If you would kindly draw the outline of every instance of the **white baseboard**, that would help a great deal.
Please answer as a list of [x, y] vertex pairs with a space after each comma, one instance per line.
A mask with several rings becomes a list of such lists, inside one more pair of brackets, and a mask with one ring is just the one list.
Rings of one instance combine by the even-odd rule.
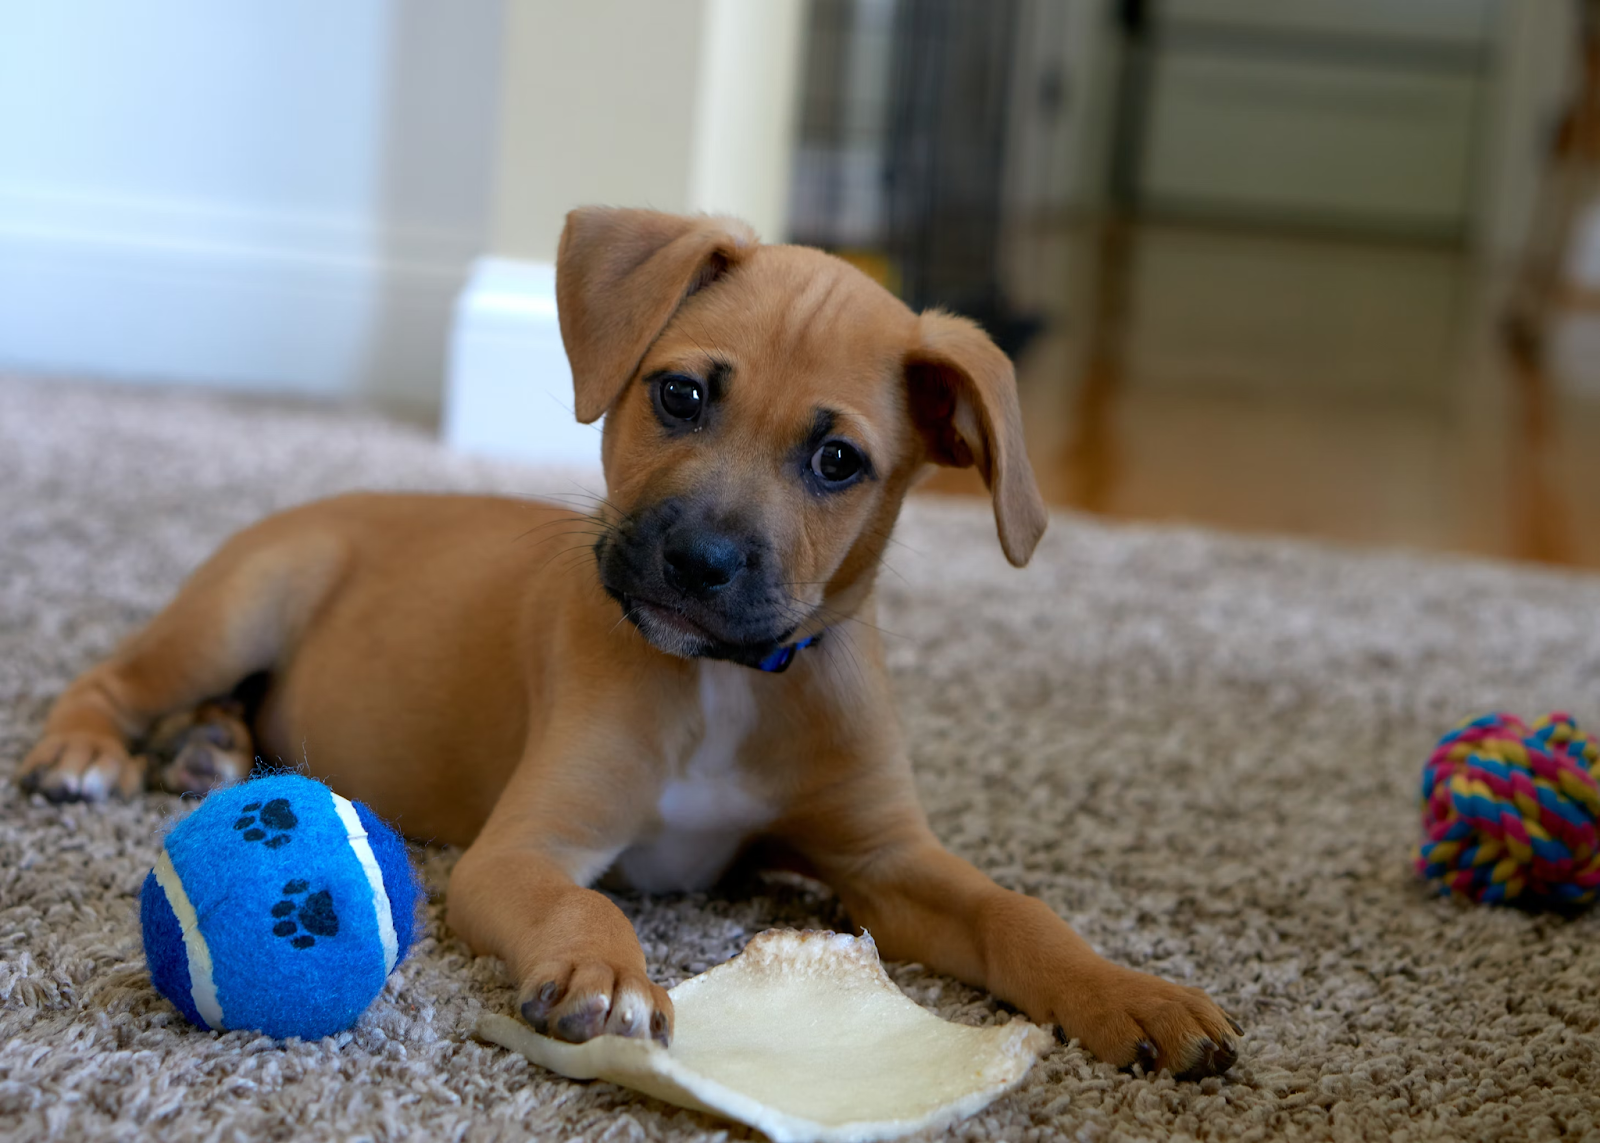
[[466, 278], [476, 235], [416, 235], [163, 203], [83, 202], [0, 190], [0, 367], [21, 371], [195, 383], [343, 398], [363, 397], [411, 407], [438, 408], [453, 299]]
[[523, 462], [598, 468], [600, 460], [600, 424], [584, 425], [575, 421], [570, 367], [561, 340], [556, 307], [554, 266], [499, 258], [481, 258], [457, 301], [451, 337], [443, 423], [446, 443], [463, 452]]

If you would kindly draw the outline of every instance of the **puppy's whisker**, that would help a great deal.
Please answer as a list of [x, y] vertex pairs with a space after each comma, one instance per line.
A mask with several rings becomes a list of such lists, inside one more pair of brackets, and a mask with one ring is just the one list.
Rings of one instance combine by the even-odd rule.
[[[569, 543], [561, 548], [561, 553], [574, 550], [593, 551], [599, 537], [588, 537], [586, 541], [573, 545]], [[587, 535], [583, 533], [567, 533], [548, 536], [540, 542], [544, 545], [552, 544], [565, 539], [569, 541], [574, 537]]]
[[873, 528], [869, 526], [862, 529], [862, 535], [881, 541], [886, 545], [901, 548], [920, 557], [926, 557], [926, 553], [909, 545], [895, 535], [893, 526], [886, 528]]
[[539, 538], [538, 542], [543, 543], [564, 537], [577, 536], [588, 536], [594, 539], [599, 539], [606, 535], [606, 532], [579, 528], [571, 529], [561, 532], [553, 532]]
[[559, 520], [551, 521], [540, 527], [521, 534], [518, 539], [534, 535], [539, 532], [548, 532], [551, 527], [564, 526], [570, 530], [574, 529], [599, 534], [607, 533], [613, 530], [608, 526], [601, 522], [591, 518], [579, 517], [565, 517]]
[[627, 622], [633, 619], [636, 608], [629, 607], [622, 610], [622, 614], [608, 631], [608, 636], [615, 633], [617, 629]]
[[722, 355], [714, 353], [706, 348], [704, 344], [685, 326], [683, 333], [707, 359], [708, 363], [714, 365], [723, 361]]
[[536, 530], [564, 522], [575, 523], [608, 530], [617, 526], [599, 513], [582, 513], [570, 510], [570, 514], [564, 515], [552, 521], [548, 521], [532, 530]]
[[513, 543], [520, 542], [530, 536], [556, 526], [579, 527], [600, 532], [610, 531], [612, 527], [596, 517], [579, 515], [567, 515], [548, 520], [529, 529], [515, 537]]
[[893, 575], [909, 588], [910, 582], [899, 570], [895, 568], [886, 561], [881, 560], [879, 564], [879, 568], [888, 572]]
[[583, 515], [573, 514], [558, 516], [535, 525], [517, 535], [518, 540], [542, 530], [558, 525], [581, 522], [591, 518]]
[[[576, 555], [592, 555], [592, 545], [582, 544], [564, 549], [553, 554], [541, 564], [537, 570], [541, 572], [548, 568], [559, 559]], [[576, 566], [576, 562], [582, 562], [578, 560], [566, 566]]]
[[580, 495], [592, 501], [603, 505], [621, 514], [620, 509], [605, 496], [597, 493], [579, 484], [574, 480], [568, 481], [577, 488]]
[[830, 662], [848, 667], [856, 687], [864, 687], [866, 683], [865, 669], [848, 630], [838, 632], [838, 638], [826, 641], [820, 647]]
[[586, 498], [568, 494], [551, 494], [550, 499], [554, 502], [559, 503], [570, 510], [576, 511], [582, 509], [584, 514], [598, 516], [599, 509], [611, 506], [598, 498]]
[[804, 618], [815, 616], [828, 620], [829, 627], [849, 623], [853, 623], [873, 630], [887, 637], [902, 639], [906, 636], [863, 619], [858, 615], [831, 607], [825, 603], [808, 604], [795, 598], [791, 595], [787, 595], [781, 606], [786, 619], [798, 615]]
[[[574, 422], [577, 422], [577, 415], [575, 405], [562, 400], [558, 397], [551, 395], [551, 399], [560, 407], [565, 411], [572, 416]], [[599, 424], [591, 422], [582, 426], [593, 430], [598, 433], [603, 431]]]

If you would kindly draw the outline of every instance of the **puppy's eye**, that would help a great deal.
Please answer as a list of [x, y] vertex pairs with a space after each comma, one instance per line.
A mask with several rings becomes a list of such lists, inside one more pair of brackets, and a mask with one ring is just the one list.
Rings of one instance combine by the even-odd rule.
[[853, 446], [841, 440], [831, 440], [824, 443], [811, 457], [811, 470], [823, 480], [829, 483], [841, 483], [851, 480], [864, 469], [864, 456]]
[[701, 383], [693, 378], [677, 375], [669, 375], [660, 382], [658, 391], [661, 408], [670, 417], [684, 421], [693, 421], [700, 415], [704, 398]]

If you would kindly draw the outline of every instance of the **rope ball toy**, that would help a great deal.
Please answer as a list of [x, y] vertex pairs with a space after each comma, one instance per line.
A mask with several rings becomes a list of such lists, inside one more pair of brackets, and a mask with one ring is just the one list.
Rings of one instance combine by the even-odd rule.
[[1425, 766], [1421, 786], [1423, 839], [1415, 857], [1416, 870], [1444, 895], [1457, 895], [1478, 902], [1576, 906], [1593, 902], [1600, 893], [1600, 744], [1582, 733], [1569, 715], [1555, 712], [1530, 727], [1514, 716], [1497, 712], [1464, 722], [1442, 737]]
[[216, 791], [170, 832], [140, 894], [143, 939], [153, 983], [193, 1025], [214, 1030], [254, 1030], [276, 1038], [316, 1039], [348, 1029], [374, 1000], [414, 939], [421, 890], [402, 839], [364, 805], [344, 799], [316, 780], [289, 774], [261, 778]]

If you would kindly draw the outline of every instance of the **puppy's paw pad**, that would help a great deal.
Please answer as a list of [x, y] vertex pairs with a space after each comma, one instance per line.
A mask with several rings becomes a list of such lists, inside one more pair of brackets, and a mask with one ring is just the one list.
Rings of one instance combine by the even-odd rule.
[[285, 939], [296, 949], [305, 949], [315, 946], [317, 936], [327, 938], [338, 935], [340, 925], [331, 894], [326, 889], [308, 894], [309, 883], [302, 879], [294, 879], [284, 885], [282, 892], [284, 898], [273, 905], [270, 913], [275, 920], [272, 930], [275, 936]]

